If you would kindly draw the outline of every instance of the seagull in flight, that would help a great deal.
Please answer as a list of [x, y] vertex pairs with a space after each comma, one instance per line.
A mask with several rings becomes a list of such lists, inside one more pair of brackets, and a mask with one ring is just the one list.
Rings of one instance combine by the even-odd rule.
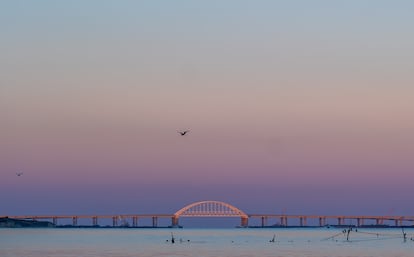
[[22, 176], [23, 174], [23, 172], [17, 172], [16, 175], [18, 176]]
[[182, 136], [186, 135], [189, 131], [190, 130], [186, 130], [184, 131], [178, 131], [178, 133]]

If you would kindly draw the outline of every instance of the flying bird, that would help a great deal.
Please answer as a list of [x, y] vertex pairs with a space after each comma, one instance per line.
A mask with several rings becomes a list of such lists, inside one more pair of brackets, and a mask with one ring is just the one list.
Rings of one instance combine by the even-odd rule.
[[16, 175], [19, 176], [23, 175], [23, 172], [17, 172]]
[[182, 136], [186, 135], [189, 131], [190, 130], [186, 130], [184, 131], [178, 131], [178, 133]]

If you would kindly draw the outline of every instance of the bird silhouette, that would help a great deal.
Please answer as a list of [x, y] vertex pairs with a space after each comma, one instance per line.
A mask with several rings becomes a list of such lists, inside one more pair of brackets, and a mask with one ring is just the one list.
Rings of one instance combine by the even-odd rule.
[[23, 172], [17, 172], [16, 175], [19, 176], [23, 175]]
[[190, 130], [186, 130], [184, 131], [178, 131], [178, 133], [182, 136], [186, 135], [189, 131]]

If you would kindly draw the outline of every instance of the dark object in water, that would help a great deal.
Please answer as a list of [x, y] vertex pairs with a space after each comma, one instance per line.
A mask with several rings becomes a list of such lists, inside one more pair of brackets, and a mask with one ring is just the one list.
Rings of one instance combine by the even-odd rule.
[[171, 243], [174, 244], [175, 243], [175, 239], [172, 232], [171, 233]]

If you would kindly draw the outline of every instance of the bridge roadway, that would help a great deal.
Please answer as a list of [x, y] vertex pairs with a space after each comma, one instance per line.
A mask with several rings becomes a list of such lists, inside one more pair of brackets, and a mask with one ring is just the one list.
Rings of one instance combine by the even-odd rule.
[[[414, 225], [414, 216], [378, 216], [356, 215], [287, 215], [283, 214], [279, 215], [267, 214], [250, 214], [248, 218], [257, 218], [261, 219], [261, 226], [267, 226], [267, 219], [272, 218], [280, 220], [277, 224], [280, 226], [288, 226], [288, 220], [295, 219], [299, 221], [299, 226], [306, 227], [309, 219], [317, 220], [317, 224], [320, 226], [333, 225], [343, 226], [344, 225], [350, 225], [354, 224], [357, 226], [361, 226], [365, 225], [365, 220], [370, 220], [375, 222], [374, 225], [378, 226], [385, 225], [384, 221], [394, 221], [394, 226], [401, 226], [406, 225], [403, 223], [412, 223], [409, 225]], [[333, 223], [327, 223], [328, 219], [330, 221], [337, 221]], [[350, 223], [346, 223], [347, 219]]]
[[[288, 221], [296, 220], [298, 226], [306, 227], [310, 223], [307, 221], [311, 220], [319, 226], [333, 225], [346, 226], [352, 225], [363, 226], [367, 220], [374, 221], [369, 224], [378, 226], [387, 225], [384, 221], [393, 222], [395, 223], [390, 226], [414, 226], [414, 216], [360, 216], [354, 215], [350, 216], [344, 215], [297, 215], [275, 214], [247, 214], [247, 217], [241, 217], [241, 227], [248, 227], [248, 219], [259, 219], [260, 223], [260, 226], [264, 227], [268, 226], [268, 220], [273, 219], [277, 221], [271, 226], [277, 226], [286, 227], [290, 226]], [[175, 214], [125, 214], [121, 215], [32, 215], [10, 216], [7, 217], [15, 219], [38, 220], [48, 220], [57, 226], [59, 220], [66, 219], [72, 220], [72, 226], [78, 226], [78, 219], [88, 219], [92, 221], [91, 226], [98, 226], [98, 220], [105, 219], [111, 219], [113, 227], [121, 226], [125, 226], [125, 224], [119, 224], [119, 222], [132, 221], [132, 227], [139, 227], [138, 221], [139, 219], [148, 218], [152, 219], [152, 227], [158, 227], [158, 218], [169, 218], [173, 227], [177, 226], [179, 217]], [[181, 215], [181, 217], [233, 217], [236, 215], [227, 215], [222, 213], [218, 214], [212, 213], [210, 214], [193, 214]]]
[[72, 226], [78, 226], [78, 219], [90, 219], [92, 222], [92, 226], [98, 226], [98, 219], [112, 219], [112, 226], [115, 227], [119, 226], [118, 221], [124, 221], [128, 219], [132, 219], [132, 227], [138, 227], [138, 219], [147, 218], [151, 218], [153, 227], [158, 227], [158, 218], [172, 218], [173, 215], [169, 214], [141, 214], [137, 215], [31, 215], [13, 216], [9, 216], [9, 218], [17, 219], [40, 220], [51, 220], [53, 224], [58, 225], [58, 220], [63, 219], [72, 219]]

